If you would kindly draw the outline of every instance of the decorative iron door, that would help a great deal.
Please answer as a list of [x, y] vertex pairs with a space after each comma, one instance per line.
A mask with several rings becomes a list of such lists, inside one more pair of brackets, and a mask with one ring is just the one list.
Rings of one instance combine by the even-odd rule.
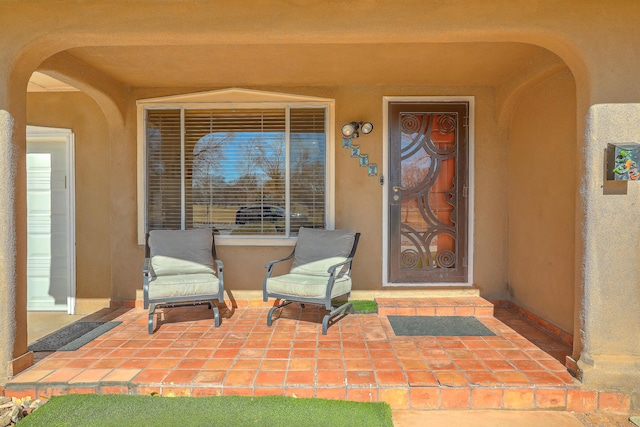
[[408, 103], [398, 102], [389, 104], [390, 173], [389, 178], [389, 283], [435, 283], [467, 281], [467, 247], [468, 113], [468, 103], [460, 102], [420, 103]]

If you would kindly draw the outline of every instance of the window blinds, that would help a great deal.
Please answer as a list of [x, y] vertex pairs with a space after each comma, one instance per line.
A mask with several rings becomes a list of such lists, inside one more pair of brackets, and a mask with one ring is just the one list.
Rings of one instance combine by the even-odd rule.
[[266, 108], [262, 109], [185, 109], [182, 118], [180, 109], [147, 110], [147, 229], [207, 227], [229, 235], [295, 235], [300, 226], [325, 227], [325, 108]]
[[300, 226], [293, 220], [303, 217], [307, 219], [305, 226], [318, 227], [324, 227], [325, 211], [325, 161], [326, 157], [325, 134], [325, 109], [301, 109], [297, 108], [290, 110], [290, 201], [292, 213], [292, 227], [296, 229]]
[[181, 143], [181, 122], [179, 109], [172, 110], [149, 110], [147, 114], [146, 129], [146, 158], [147, 222], [148, 230], [157, 229], [182, 229], [182, 190]]

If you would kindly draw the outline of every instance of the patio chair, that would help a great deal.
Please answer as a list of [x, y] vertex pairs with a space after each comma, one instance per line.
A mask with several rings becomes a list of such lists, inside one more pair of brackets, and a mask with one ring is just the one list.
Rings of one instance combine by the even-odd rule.
[[154, 333], [154, 318], [156, 307], [173, 307], [189, 305], [208, 304], [214, 314], [214, 323], [217, 328], [220, 324], [220, 315], [215, 300], [224, 303], [223, 264], [216, 256], [214, 237], [211, 229], [193, 229], [191, 230], [153, 230], [147, 235], [146, 256], [143, 270], [144, 282], [143, 289], [145, 309], [149, 308], [148, 321], [148, 334]]
[[[351, 269], [360, 234], [350, 230], [337, 230], [333, 231], [307, 228], [301, 227], [299, 231], [296, 245], [290, 255], [285, 258], [266, 263], [267, 272], [263, 285], [263, 299], [266, 303], [269, 298], [281, 299], [281, 304], [273, 307], [269, 310], [267, 318], [267, 325], [272, 326], [272, 314], [277, 310], [294, 302], [300, 302], [303, 308], [305, 303], [323, 305], [330, 312], [324, 316], [322, 324], [322, 334], [326, 336], [329, 321], [335, 316], [348, 310], [354, 312], [352, 304], [348, 302], [337, 307], [333, 305], [333, 300], [341, 297], [350, 295], [352, 283], [351, 278]], [[272, 277], [273, 269], [276, 264], [294, 258], [288, 274]]]

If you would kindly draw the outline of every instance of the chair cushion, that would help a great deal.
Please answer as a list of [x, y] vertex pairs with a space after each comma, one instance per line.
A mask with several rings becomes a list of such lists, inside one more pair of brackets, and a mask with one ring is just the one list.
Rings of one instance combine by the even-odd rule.
[[[326, 298], [326, 293], [328, 280], [326, 277], [295, 274], [285, 274], [267, 279], [266, 288], [268, 293], [273, 293], [310, 298]], [[332, 298], [349, 293], [351, 290], [352, 283], [349, 277], [345, 276], [336, 279], [332, 291]]]
[[304, 228], [300, 228], [297, 241], [294, 260], [290, 272], [296, 274], [329, 277], [327, 270], [331, 266], [345, 261], [348, 257], [353, 247], [355, 236], [355, 231], [349, 230], [327, 230]]
[[210, 229], [194, 229], [192, 230], [156, 230], [150, 231], [148, 242], [150, 253], [153, 276], [160, 276], [182, 274], [214, 273], [214, 263], [212, 254], [213, 236]]
[[190, 274], [168, 275], [160, 276], [150, 279], [149, 286], [149, 299], [156, 300], [169, 299], [179, 297], [194, 297], [194, 300], [201, 296], [218, 294], [220, 284], [219, 280], [215, 275], [205, 273], [203, 274]]

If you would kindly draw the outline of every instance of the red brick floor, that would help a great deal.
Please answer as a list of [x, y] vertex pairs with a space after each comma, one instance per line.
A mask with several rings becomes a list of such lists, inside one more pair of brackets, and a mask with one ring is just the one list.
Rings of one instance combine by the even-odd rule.
[[[361, 401], [386, 401], [394, 408], [434, 409], [447, 408], [478, 409], [565, 409], [589, 411], [594, 408], [623, 413], [629, 412], [629, 397], [621, 394], [583, 390], [558, 359], [541, 348], [493, 316], [493, 306], [479, 297], [407, 300], [379, 300], [379, 314], [347, 315], [330, 325], [327, 336], [321, 334], [322, 309], [307, 306], [303, 311], [296, 303], [286, 307], [270, 328], [266, 326], [267, 306], [248, 306], [225, 311], [220, 328], [213, 327], [212, 312], [205, 306], [166, 309], [154, 335], [148, 335], [145, 310], [124, 308], [99, 312], [82, 320], [120, 320], [121, 324], [78, 350], [37, 355], [38, 362], [6, 383], [4, 393], [9, 396], [48, 396], [71, 393], [98, 393], [182, 395], [198, 396], [217, 395], [285, 395]], [[474, 315], [497, 336], [408, 337], [395, 335], [386, 317], [391, 314], [416, 315]], [[570, 349], [558, 349], [566, 354]]]
[[567, 356], [571, 356], [572, 350], [572, 346], [559, 340], [541, 328], [529, 322], [515, 312], [504, 307], [495, 307], [494, 312], [495, 317], [509, 327], [537, 346], [541, 349], [564, 364]]

